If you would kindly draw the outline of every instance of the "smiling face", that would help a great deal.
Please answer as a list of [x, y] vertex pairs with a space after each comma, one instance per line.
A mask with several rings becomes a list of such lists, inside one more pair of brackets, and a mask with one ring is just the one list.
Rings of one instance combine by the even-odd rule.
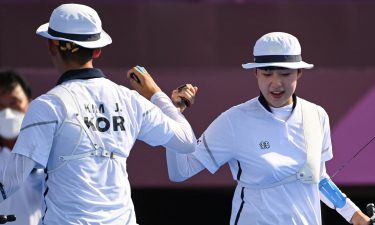
[[291, 104], [293, 101], [292, 96], [296, 89], [297, 84], [297, 80], [301, 77], [302, 73], [302, 69], [292, 69], [273, 67], [268, 67], [264, 68], [255, 68], [255, 75], [257, 79], [260, 90], [262, 94], [265, 98], [269, 105], [276, 108], [282, 107]]

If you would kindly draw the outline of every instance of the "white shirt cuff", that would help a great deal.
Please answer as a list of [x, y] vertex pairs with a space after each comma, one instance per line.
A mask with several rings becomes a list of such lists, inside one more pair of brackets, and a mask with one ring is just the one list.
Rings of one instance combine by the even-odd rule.
[[151, 102], [155, 104], [158, 100], [158, 99], [167, 97], [169, 100], [169, 98], [164, 92], [160, 91], [158, 92], [155, 93], [155, 95], [154, 93], [150, 99]]
[[346, 204], [341, 208], [336, 208], [336, 211], [342, 216], [350, 223], [351, 223], [351, 220], [355, 212], [361, 210], [348, 198], [346, 198]]

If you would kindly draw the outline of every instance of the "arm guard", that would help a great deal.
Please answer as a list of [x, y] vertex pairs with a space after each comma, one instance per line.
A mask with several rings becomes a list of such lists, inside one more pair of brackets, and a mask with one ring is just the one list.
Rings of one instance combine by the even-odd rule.
[[332, 202], [335, 208], [343, 208], [346, 203], [346, 197], [334, 183], [329, 178], [325, 178], [321, 180], [319, 184], [319, 189], [322, 194], [330, 201]]

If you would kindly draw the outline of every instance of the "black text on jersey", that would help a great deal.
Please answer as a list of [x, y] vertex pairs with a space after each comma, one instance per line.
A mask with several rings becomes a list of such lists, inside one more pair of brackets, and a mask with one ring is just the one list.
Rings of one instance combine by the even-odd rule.
[[[92, 130], [95, 131], [104, 132], [108, 131], [111, 127], [111, 123], [113, 131], [125, 131], [124, 120], [125, 122], [124, 117], [120, 116], [112, 116], [111, 120], [105, 117], [84, 117], [84, 121], [87, 127]], [[105, 108], [104, 104], [99, 104], [99, 106], [98, 106], [94, 104], [84, 104], [84, 107], [85, 111], [93, 114], [100, 113], [105, 113]], [[115, 103], [115, 108], [114, 112], [122, 112], [122, 111], [119, 107], [118, 103]]]

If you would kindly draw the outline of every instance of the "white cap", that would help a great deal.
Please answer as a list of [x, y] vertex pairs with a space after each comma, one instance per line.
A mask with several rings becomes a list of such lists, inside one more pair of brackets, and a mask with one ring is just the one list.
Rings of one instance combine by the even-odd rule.
[[58, 40], [72, 42], [80, 46], [87, 48], [100, 48], [112, 43], [112, 39], [102, 28], [102, 23], [96, 11], [88, 6], [79, 4], [63, 4], [55, 9], [52, 13], [49, 22], [42, 25], [36, 31], [37, 34], [52, 40]]
[[260, 67], [267, 67], [272, 66], [277, 67], [281, 67], [293, 69], [300, 69], [302, 68], [309, 69], [313, 68], [314, 65], [302, 61], [301, 51], [301, 47], [299, 42], [297, 38], [290, 34], [282, 32], [273, 32], [264, 35], [256, 41], [253, 52], [254, 58], [254, 62], [250, 63], [242, 64], [243, 69], [248, 69]]

